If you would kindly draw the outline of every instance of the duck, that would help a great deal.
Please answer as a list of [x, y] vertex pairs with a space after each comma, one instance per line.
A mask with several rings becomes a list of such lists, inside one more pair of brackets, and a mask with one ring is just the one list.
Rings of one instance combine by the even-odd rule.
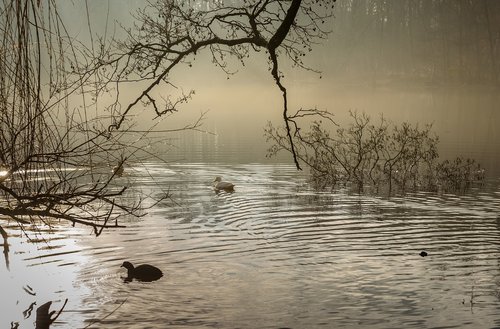
[[419, 255], [422, 257], [424, 257], [428, 256], [428, 253], [425, 251], [421, 251]]
[[213, 186], [216, 191], [220, 191], [223, 190], [227, 192], [235, 191], [234, 190], [234, 184], [227, 182], [222, 181], [222, 177], [218, 176], [214, 179], [213, 184]]
[[130, 262], [124, 261], [121, 267], [125, 267], [128, 271], [128, 275], [125, 281], [131, 281], [135, 279], [139, 281], [149, 282], [154, 281], [160, 279], [163, 275], [162, 271], [156, 267], [148, 264], [143, 264], [136, 267]]

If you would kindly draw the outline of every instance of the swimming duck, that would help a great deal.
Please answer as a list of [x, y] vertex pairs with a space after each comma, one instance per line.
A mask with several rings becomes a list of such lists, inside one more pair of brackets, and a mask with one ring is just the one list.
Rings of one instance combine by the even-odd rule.
[[234, 191], [234, 184], [227, 182], [222, 181], [222, 178], [218, 176], [214, 179], [213, 184], [213, 185], [216, 191], [225, 190], [223, 191], [229, 192]]
[[162, 271], [156, 267], [148, 264], [145, 264], [134, 267], [132, 263], [126, 261], [120, 266], [126, 268], [128, 272], [128, 277], [127, 275], [126, 281], [132, 281], [132, 279], [137, 279], [135, 280], [149, 282], [154, 281], [160, 279], [163, 275]]

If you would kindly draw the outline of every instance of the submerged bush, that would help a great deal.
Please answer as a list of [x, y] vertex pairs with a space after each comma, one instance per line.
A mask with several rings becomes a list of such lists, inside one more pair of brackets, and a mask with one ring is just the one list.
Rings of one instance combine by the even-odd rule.
[[[432, 125], [426, 125], [422, 127], [405, 122], [399, 125], [393, 124], [382, 116], [375, 125], [367, 114], [350, 111], [351, 122], [345, 127], [339, 127], [333, 120], [331, 115], [320, 111], [322, 120], [312, 122], [308, 131], [295, 133], [294, 140], [299, 159], [310, 168], [312, 182], [319, 188], [334, 187], [340, 185], [354, 185], [359, 191], [368, 185], [377, 189], [385, 187], [390, 191], [396, 189], [402, 191], [410, 189], [439, 190], [437, 189], [455, 190], [469, 187], [474, 182], [484, 180], [484, 171], [474, 160], [458, 158], [452, 161], [446, 160], [440, 162], [437, 147], [439, 140], [438, 136], [432, 132]], [[269, 123], [265, 130], [266, 140], [273, 142], [267, 155], [272, 156], [283, 150], [291, 152], [290, 146], [283, 129], [274, 127]]]

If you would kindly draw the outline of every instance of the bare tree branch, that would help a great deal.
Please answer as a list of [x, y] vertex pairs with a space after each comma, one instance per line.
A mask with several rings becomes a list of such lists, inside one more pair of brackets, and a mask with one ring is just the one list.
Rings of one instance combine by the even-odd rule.
[[[123, 51], [95, 58], [91, 64], [82, 68], [82, 75], [110, 68], [101, 85], [115, 84], [116, 88], [125, 83], [141, 81], [148, 83], [132, 101], [128, 103], [108, 127], [108, 132], [120, 131], [127, 117], [140, 102], [151, 106], [158, 116], [176, 111], [178, 105], [188, 100], [182, 96], [178, 102], [170, 102], [168, 97], [165, 101], [165, 110], [160, 110], [159, 102], [154, 95], [154, 90], [163, 84], [173, 85], [171, 76], [174, 69], [184, 65], [191, 66], [191, 60], [203, 50], [208, 50], [212, 58], [212, 62], [228, 74], [235, 74], [229, 69], [228, 58], [236, 59], [243, 65], [251, 55], [251, 51], [266, 51], [269, 55], [270, 72], [283, 97], [283, 117], [296, 166], [300, 168], [292, 137], [297, 131], [297, 125], [289, 114], [289, 106], [287, 92], [282, 80], [282, 74], [279, 70], [280, 53], [300, 67], [311, 70], [303, 61], [307, 51], [311, 51], [312, 45], [327, 37], [328, 32], [323, 26], [328, 18], [332, 17], [334, 0], [323, 1], [313, 0], [262, 0], [244, 1], [237, 5], [230, 1], [206, 1], [207, 9], [198, 8], [176, 0], [150, 1], [146, 7], [138, 11], [136, 15], [137, 22], [134, 28], [126, 30], [129, 37], [123, 41], [116, 41], [117, 48]], [[117, 91], [115, 102], [108, 111], [116, 112], [120, 103]]]
[[[82, 72], [77, 61], [68, 58], [82, 60], [81, 51], [86, 48], [82, 45], [75, 46], [75, 41], [67, 32], [54, 0], [42, 4], [35, 0], [2, 0], [0, 17], [0, 220], [10, 218], [21, 226], [40, 220], [44, 223], [50, 218], [93, 227], [95, 235], [100, 235], [104, 228], [123, 227], [118, 221], [123, 216], [143, 216], [145, 210], [141, 203], [140, 192], [136, 190], [125, 180], [120, 180], [111, 168], [115, 164], [122, 166], [125, 160], [138, 163], [144, 158], [151, 157], [145, 146], [151, 146], [147, 131], [134, 135], [134, 140], [126, 129], [109, 132], [107, 126], [115, 120], [113, 115], [104, 115], [101, 110], [90, 114], [90, 104], [96, 104], [96, 100], [106, 89], [97, 82], [100, 71]], [[83, 106], [70, 105], [79, 101]], [[5, 240], [4, 251], [9, 249]]]

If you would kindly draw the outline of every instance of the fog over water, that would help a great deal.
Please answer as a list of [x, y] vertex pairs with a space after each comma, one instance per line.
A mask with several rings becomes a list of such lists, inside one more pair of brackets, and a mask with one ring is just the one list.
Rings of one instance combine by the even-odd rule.
[[[395, 123], [431, 124], [439, 139], [440, 158], [472, 157], [486, 169], [486, 180], [462, 193], [437, 193], [414, 191], [404, 195], [374, 195], [354, 193], [346, 188], [323, 192], [312, 188], [307, 171], [297, 171], [289, 154], [268, 158], [264, 128], [268, 122], [282, 125], [282, 97], [269, 72], [266, 54], [257, 51], [244, 67], [235, 62], [230, 65], [235, 74], [228, 75], [213, 65], [207, 52], [198, 54], [191, 67], [182, 64], [172, 72], [173, 85], [156, 90], [154, 96], [165, 96], [195, 90], [195, 95], [174, 114], [157, 120], [151, 110], [138, 107], [132, 115], [138, 122], [132, 128], [141, 131], [156, 123], [155, 130], [179, 129], [203, 117], [203, 125], [194, 130], [153, 134], [151, 153], [159, 158], [142, 163], [126, 163], [123, 177], [116, 177], [116, 184], [131, 185], [130, 199], [137, 198], [136, 190], [155, 197], [167, 191], [173, 198], [153, 205], [143, 218], [125, 218], [125, 229], [109, 230], [96, 238], [88, 227], [56, 225], [44, 231], [35, 226], [21, 230], [15, 224], [5, 226], [11, 235], [10, 270], [0, 261], [0, 329], [17, 320], [24, 329], [33, 324], [34, 315], [22, 314], [32, 304], [53, 300], [55, 310], [68, 298], [68, 306], [52, 328], [219, 328], [498, 328], [500, 324], [500, 128], [500, 91], [495, 77], [500, 66], [491, 55], [483, 17], [486, 8], [495, 46], [491, 51], [496, 55], [500, 50], [500, 1], [428, 1], [338, 0], [338, 11], [330, 26], [333, 33], [310, 53], [305, 62], [320, 73], [293, 68], [286, 60], [281, 67], [292, 113], [301, 108], [316, 108], [332, 112], [340, 128], [349, 123], [349, 111], [365, 112], [376, 121], [381, 116]], [[130, 11], [144, 3], [138, 0], [95, 0], [70, 2], [59, 0], [61, 16], [68, 19], [68, 31], [84, 43], [91, 39], [85, 14], [88, 8], [93, 35], [123, 36], [120, 25], [131, 26]], [[157, 283], [123, 282], [124, 269], [119, 266], [124, 261], [155, 264], [165, 273]], [[214, 192], [211, 183], [217, 175], [235, 184], [235, 193]], [[125, 85], [120, 92], [123, 105], [141, 93], [141, 83]], [[459, 24], [466, 22], [471, 29], [459, 33]], [[450, 10], [437, 14], [438, 2]], [[427, 21], [411, 18], [433, 13]], [[435, 21], [447, 22], [443, 30], [436, 27]], [[112, 100], [104, 98], [97, 103], [103, 107]], [[429, 253], [428, 258], [418, 255], [423, 249]], [[404, 23], [389, 17], [406, 17]]]
[[[291, 67], [285, 61], [282, 69], [292, 111], [301, 108], [317, 108], [327, 110], [335, 114], [339, 124], [345, 124], [349, 109], [365, 112], [373, 118], [384, 117], [397, 123], [405, 121], [418, 125], [432, 124], [435, 132], [440, 138], [440, 152], [444, 159], [459, 156], [476, 158], [488, 171], [498, 173], [500, 132], [496, 127], [500, 121], [498, 85], [486, 81], [472, 84], [471, 80], [457, 78], [455, 72], [462, 69], [479, 70], [475, 61], [481, 55], [460, 51], [460, 63], [451, 58], [445, 63], [442, 59], [443, 49], [440, 43], [425, 39], [426, 20], [415, 21], [407, 18], [413, 25], [413, 45], [409, 45], [407, 38], [399, 36], [389, 22], [383, 31], [372, 30], [367, 26], [376, 26], [368, 12], [360, 12], [370, 1], [339, 1], [335, 17], [329, 26], [332, 32], [324, 43], [315, 47], [306, 59], [306, 64], [322, 73], [318, 74]], [[277, 126], [282, 121], [281, 96], [269, 72], [264, 53], [253, 53], [253, 58], [243, 67], [235, 62], [228, 68], [236, 74], [229, 76], [213, 65], [207, 52], [201, 52], [193, 62], [193, 67], [181, 66], [173, 72], [172, 79], [178, 89], [170, 88], [158, 89], [157, 95], [167, 95], [193, 89], [196, 93], [190, 102], [179, 107], [179, 112], [163, 120], [157, 129], [176, 129], [196, 120], [201, 113], [207, 112], [202, 130], [216, 134], [190, 133], [172, 136], [172, 141], [182, 139], [169, 158], [190, 161], [217, 159], [213, 151], [205, 152], [204, 159], [196, 154], [200, 147], [210, 147], [224, 153], [230, 149], [235, 162], [267, 162], [263, 128], [269, 120]], [[126, 5], [121, 1], [87, 1], [92, 31], [95, 35], [102, 34], [107, 26], [107, 36], [123, 36], [120, 25], [127, 27], [132, 24], [131, 13], [141, 2], [129, 0]], [[387, 15], [402, 12], [408, 7], [417, 18], [427, 10], [450, 26], [461, 23], [451, 14], [443, 18], [437, 15], [432, 6], [419, 7], [420, 12], [403, 0], [393, 13], [390, 8], [396, 3], [387, 3]], [[459, 40], [454, 43], [446, 43], [449, 54], [457, 51], [461, 38], [473, 38], [472, 27], [466, 32], [443, 34], [440, 40]], [[77, 15], [70, 28], [83, 40], [89, 36], [87, 21], [83, 15]], [[468, 9], [472, 11], [459, 19], [473, 21], [483, 18], [484, 10], [478, 5]], [[86, 9], [83, 3], [72, 5], [63, 3], [62, 15], [69, 16]], [[136, 97], [140, 91], [140, 85], [129, 85], [122, 93], [122, 101]], [[152, 122], [151, 111], [139, 110], [139, 127], [148, 127]], [[488, 8], [491, 18], [499, 14], [498, 6], [491, 4]], [[486, 38], [486, 30], [475, 29], [478, 41]], [[484, 59], [482, 72], [491, 72], [489, 59]], [[448, 65], [453, 67], [447, 77], [443, 73]], [[498, 24], [491, 20], [491, 30], [498, 30]], [[288, 156], [282, 155], [278, 161], [289, 161]], [[427, 54], [415, 46], [428, 47]], [[400, 49], [389, 56], [385, 55], [392, 49]], [[434, 73], [425, 77], [426, 67]], [[454, 3], [459, 9], [467, 5]], [[383, 50], [373, 51], [374, 47]]]

